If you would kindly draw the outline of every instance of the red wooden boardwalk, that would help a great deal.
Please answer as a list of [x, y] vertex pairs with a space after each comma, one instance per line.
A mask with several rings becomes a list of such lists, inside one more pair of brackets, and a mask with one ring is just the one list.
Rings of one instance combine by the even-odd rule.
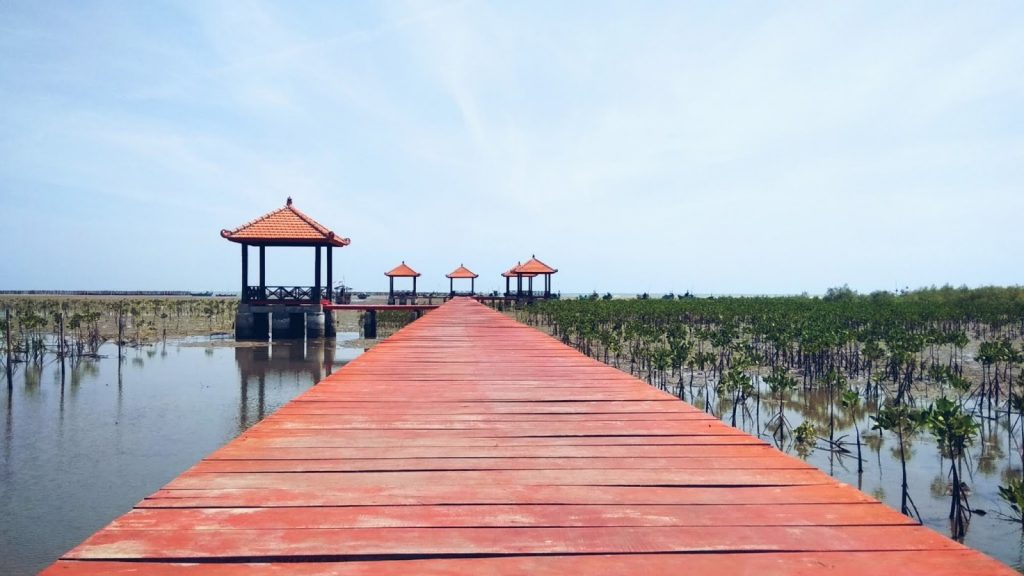
[[469, 299], [456, 299], [400, 331], [243, 434], [63, 556], [45, 574], [448, 574], [823, 574], [1015, 574], [1007, 567], [914, 523], [864, 494], [638, 380], [588, 358]]

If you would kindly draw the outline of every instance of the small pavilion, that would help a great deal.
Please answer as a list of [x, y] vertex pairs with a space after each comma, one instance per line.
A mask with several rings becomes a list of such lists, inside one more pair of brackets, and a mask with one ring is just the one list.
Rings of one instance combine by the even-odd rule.
[[446, 276], [450, 281], [450, 296], [453, 297], [457, 294], [454, 289], [454, 279], [469, 279], [471, 283], [469, 295], [471, 296], [475, 294], [475, 280], [479, 275], [464, 267], [461, 263], [460, 266]]
[[505, 297], [509, 299], [512, 295], [510, 284], [511, 278], [517, 278], [517, 285], [516, 298], [521, 297], [522, 289], [522, 278], [528, 278], [532, 279], [537, 274], [520, 274], [515, 271], [522, 265], [521, 261], [514, 266], [501, 275], [505, 278], [506, 284]]
[[529, 298], [534, 299], [533, 286], [533, 278], [539, 275], [544, 276], [544, 287], [543, 298], [547, 299], [551, 297], [551, 276], [559, 271], [551, 267], [537, 259], [535, 255], [532, 255], [530, 260], [525, 263], [513, 268], [512, 272], [516, 275], [520, 291], [523, 277], [529, 278]]
[[417, 272], [407, 265], [403, 260], [400, 265], [385, 273], [385, 276], [389, 277], [389, 293], [388, 304], [392, 305], [396, 303], [396, 294], [394, 288], [394, 279], [397, 277], [412, 277], [412, 289], [411, 293], [398, 293], [399, 300], [404, 301], [407, 295], [411, 300], [411, 303], [415, 304], [416, 296], [416, 280], [421, 274]]
[[[241, 300], [236, 317], [236, 340], [266, 339], [271, 331], [274, 338], [293, 338], [334, 336], [333, 323], [323, 309], [322, 300], [333, 300], [333, 248], [349, 246], [351, 240], [338, 235], [296, 208], [290, 196], [283, 207], [268, 213], [233, 230], [221, 230], [221, 237], [241, 245]], [[266, 286], [266, 247], [313, 248], [313, 286]], [[249, 247], [258, 247], [258, 284], [249, 285]], [[326, 251], [326, 285], [322, 282], [323, 256]]]

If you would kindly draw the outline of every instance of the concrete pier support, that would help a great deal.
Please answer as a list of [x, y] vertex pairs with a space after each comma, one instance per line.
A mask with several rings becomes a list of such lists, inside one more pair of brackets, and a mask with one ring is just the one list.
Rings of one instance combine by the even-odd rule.
[[289, 314], [289, 330], [290, 338], [300, 340], [305, 338], [305, 313], [301, 312], [293, 312]]
[[305, 333], [308, 338], [321, 338], [325, 336], [325, 316], [324, 312], [315, 312], [311, 311], [305, 314]]
[[259, 312], [255, 311], [249, 305], [241, 304], [236, 312], [235, 327], [235, 339], [240, 341], [249, 340], [266, 340], [269, 335], [269, 314], [265, 312]]
[[240, 341], [243, 340], [251, 340], [255, 339], [254, 334], [254, 313], [242, 310], [242, 306], [240, 306], [236, 312], [235, 325], [235, 339]]
[[327, 309], [324, 313], [324, 336], [328, 338], [334, 338], [336, 335], [336, 328], [334, 322], [333, 316], [333, 312]]
[[377, 339], [377, 314], [375, 310], [367, 310], [363, 316], [363, 330], [365, 339]]
[[270, 314], [267, 312], [253, 312], [253, 339], [258, 340], [267, 340], [270, 336]]
[[277, 312], [271, 312], [271, 324], [272, 336], [274, 340], [294, 339], [295, 337], [292, 325], [292, 314], [285, 311]]
[[331, 313], [318, 305], [270, 304], [248, 304], [240, 304], [236, 314], [235, 331], [236, 340], [265, 340], [272, 336], [274, 340], [302, 340], [308, 337], [312, 338], [335, 337], [335, 331]]

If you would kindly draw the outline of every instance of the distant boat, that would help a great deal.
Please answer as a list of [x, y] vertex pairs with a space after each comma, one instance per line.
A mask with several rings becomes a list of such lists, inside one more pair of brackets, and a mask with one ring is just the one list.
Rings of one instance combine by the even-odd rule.
[[370, 296], [366, 293], [359, 293], [356, 295], [358, 299], [363, 300], [367, 299]]

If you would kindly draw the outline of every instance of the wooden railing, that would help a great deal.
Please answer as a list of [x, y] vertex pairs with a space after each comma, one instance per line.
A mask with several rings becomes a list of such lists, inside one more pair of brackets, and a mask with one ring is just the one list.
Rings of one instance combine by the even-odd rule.
[[326, 291], [324, 287], [318, 288], [310, 286], [247, 286], [244, 295], [244, 301], [290, 302], [319, 302], [322, 294], [326, 296]]

